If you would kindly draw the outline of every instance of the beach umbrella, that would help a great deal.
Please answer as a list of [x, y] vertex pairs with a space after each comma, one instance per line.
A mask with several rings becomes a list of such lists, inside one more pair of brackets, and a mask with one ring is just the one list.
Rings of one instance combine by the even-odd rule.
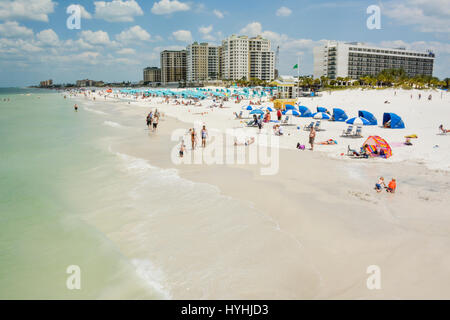
[[346, 121], [347, 124], [358, 125], [370, 125], [370, 121], [362, 117], [355, 117]]
[[291, 109], [290, 110], [284, 111], [283, 114], [286, 115], [300, 116], [300, 113], [298, 111]]
[[316, 112], [318, 113], [314, 113], [313, 116], [314, 119], [319, 119], [328, 120], [332, 117], [331, 116], [324, 112]]
[[287, 104], [285, 106], [285, 110], [297, 110], [298, 108], [294, 106]]
[[253, 110], [253, 106], [252, 108], [250, 105], [246, 107], [241, 107], [244, 109], [249, 111]]
[[264, 110], [269, 110], [267, 111], [272, 112], [275, 110], [273, 108], [269, 107], [265, 107], [261, 108]]
[[256, 109], [252, 111], [248, 114], [260, 114], [260, 115], [264, 114], [264, 111], [260, 109]]

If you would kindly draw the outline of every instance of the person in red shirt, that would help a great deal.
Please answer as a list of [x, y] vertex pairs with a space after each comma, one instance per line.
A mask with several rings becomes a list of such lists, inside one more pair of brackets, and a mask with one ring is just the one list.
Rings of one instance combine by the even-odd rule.
[[396, 187], [396, 179], [392, 178], [392, 179], [389, 183], [387, 188], [386, 191], [391, 193], [395, 193]]
[[277, 112], [278, 121], [281, 121], [282, 113], [280, 109], [278, 109]]

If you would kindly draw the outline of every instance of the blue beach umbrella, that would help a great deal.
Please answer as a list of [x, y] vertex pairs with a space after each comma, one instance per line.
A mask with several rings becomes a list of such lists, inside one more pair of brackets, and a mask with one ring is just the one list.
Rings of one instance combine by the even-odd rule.
[[314, 119], [319, 119], [328, 120], [332, 117], [331, 116], [324, 112], [316, 112], [318, 113], [314, 113], [313, 116]]
[[252, 111], [248, 114], [252, 114], [250, 115], [255, 114], [264, 114], [264, 111], [260, 109], [256, 109]]
[[298, 108], [292, 105], [286, 104], [285, 106], [285, 110], [297, 110]]
[[252, 108], [250, 105], [246, 107], [243, 107], [243, 109], [248, 110], [248, 111], [253, 110], [253, 106]]
[[296, 117], [300, 116], [300, 113], [298, 111], [291, 109], [286, 111], [285, 112], [284, 110], [283, 115], [289, 115], [298, 116]]
[[355, 117], [346, 121], [347, 124], [358, 125], [370, 125], [371, 123], [370, 121], [362, 117]]

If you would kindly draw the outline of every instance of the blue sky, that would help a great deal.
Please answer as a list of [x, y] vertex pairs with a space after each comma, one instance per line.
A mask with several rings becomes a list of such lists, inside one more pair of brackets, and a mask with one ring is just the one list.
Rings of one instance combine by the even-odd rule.
[[[296, 74], [292, 67], [301, 56], [300, 74], [312, 74], [313, 67], [312, 48], [327, 40], [356, 41], [388, 47], [403, 47], [423, 51], [431, 48], [436, 54], [434, 75], [442, 78], [450, 76], [450, 7], [447, 0], [405, 0], [371, 1], [287, 0], [230, 0], [224, 1], [202, 0], [115, 0], [103, 1], [81, 0], [60, 1], [50, 0], [0, 0], [0, 86], [20, 86], [36, 84], [41, 80], [51, 78], [58, 83], [74, 82], [84, 78], [109, 81], [142, 81], [142, 69], [147, 66], [159, 66], [159, 52], [166, 48], [181, 49], [194, 40], [219, 44], [222, 38], [232, 34], [253, 35], [260, 34], [272, 40], [272, 47], [280, 46], [280, 74]], [[73, 4], [82, 5], [81, 30], [69, 30], [66, 26], [67, 15], [66, 8]], [[365, 10], [371, 5], [378, 5], [381, 9], [381, 29], [369, 30], [365, 24], [369, 15]]]

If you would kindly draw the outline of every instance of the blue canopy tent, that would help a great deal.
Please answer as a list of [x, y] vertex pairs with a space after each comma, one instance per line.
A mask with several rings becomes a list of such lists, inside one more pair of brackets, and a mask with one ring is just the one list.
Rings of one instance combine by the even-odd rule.
[[299, 105], [298, 110], [300, 114], [300, 117], [312, 117], [312, 114], [310, 110], [305, 106], [300, 106]]
[[[403, 121], [400, 116], [399, 116], [394, 113], [384, 113], [383, 118], [383, 126], [394, 129], [404, 129], [405, 127], [405, 125]], [[386, 125], [390, 120], [389, 126], [386, 126]]]
[[318, 113], [321, 112], [326, 113], [327, 111], [327, 109], [323, 107], [317, 107], [317, 111]]
[[358, 113], [358, 117], [359, 117], [367, 119], [370, 123], [369, 125], [376, 125], [378, 124], [377, 120], [372, 113], [368, 112], [369, 111], [360, 110]]
[[333, 117], [334, 121], [343, 122], [347, 120], [348, 118], [348, 117], [345, 112], [345, 111], [339, 108], [333, 108]]

